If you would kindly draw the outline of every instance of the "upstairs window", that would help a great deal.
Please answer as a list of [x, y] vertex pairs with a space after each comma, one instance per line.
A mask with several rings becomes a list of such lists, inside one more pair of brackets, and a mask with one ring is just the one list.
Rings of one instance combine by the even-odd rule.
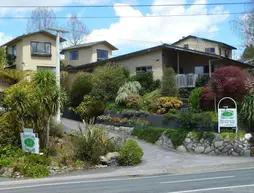
[[31, 55], [36, 56], [51, 56], [51, 43], [47, 42], [31, 42]]
[[70, 60], [78, 60], [79, 58], [79, 54], [77, 50], [73, 50], [75, 51], [71, 51], [70, 54]]
[[108, 51], [107, 50], [97, 49], [97, 61], [99, 61], [108, 59]]
[[11, 55], [16, 56], [17, 52], [16, 54], [16, 46], [17, 45], [11, 47]]
[[215, 48], [205, 48], [205, 52], [208, 53], [215, 53]]
[[143, 66], [139, 67], [136, 67], [136, 73], [150, 72], [152, 72], [152, 66]]
[[184, 48], [187, 49], [189, 49], [189, 44], [184, 44]]

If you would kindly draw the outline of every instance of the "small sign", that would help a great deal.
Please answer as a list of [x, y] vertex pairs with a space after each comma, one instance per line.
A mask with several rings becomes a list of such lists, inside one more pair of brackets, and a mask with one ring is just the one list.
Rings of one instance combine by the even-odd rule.
[[[230, 97], [225, 97], [221, 99], [218, 104], [218, 131], [220, 134], [221, 127], [226, 128], [231, 128], [236, 130], [236, 132], [238, 131], [237, 122], [237, 105], [235, 101], [235, 100]], [[233, 104], [235, 107], [236, 108], [220, 107], [220, 103], [224, 100], [230, 100]]]
[[27, 152], [39, 154], [39, 139], [35, 133], [33, 133], [33, 129], [24, 129], [22, 133], [19, 135], [21, 135], [22, 149], [25, 152]]
[[218, 112], [219, 123], [220, 127], [230, 127], [234, 128], [237, 127], [237, 114], [236, 109], [232, 108], [226, 108], [224, 109], [219, 109]]

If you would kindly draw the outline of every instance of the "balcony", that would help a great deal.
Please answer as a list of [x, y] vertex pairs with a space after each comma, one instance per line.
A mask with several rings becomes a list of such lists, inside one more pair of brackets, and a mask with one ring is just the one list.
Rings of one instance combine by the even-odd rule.
[[198, 74], [190, 73], [188, 74], [177, 74], [176, 77], [176, 83], [178, 88], [193, 88], [197, 85], [196, 84], [197, 79], [205, 75], [207, 76], [207, 74]]

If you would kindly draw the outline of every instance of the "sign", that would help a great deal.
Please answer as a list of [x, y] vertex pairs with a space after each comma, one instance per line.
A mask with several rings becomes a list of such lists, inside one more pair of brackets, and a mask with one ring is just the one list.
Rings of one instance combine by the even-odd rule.
[[218, 113], [219, 123], [220, 127], [237, 127], [237, 114], [236, 109], [232, 108], [226, 108], [224, 109], [218, 109]]
[[25, 152], [27, 152], [39, 154], [39, 137], [38, 139], [37, 134], [33, 133], [33, 129], [28, 129], [26, 127], [20, 135], [21, 135], [22, 150]]
[[[218, 104], [218, 131], [220, 134], [221, 127], [228, 128], [236, 129], [236, 133], [238, 131], [237, 122], [237, 105], [235, 101], [235, 100], [230, 97], [225, 97], [221, 99]], [[220, 103], [224, 100], [231, 100], [231, 101], [235, 107], [236, 108], [220, 107]]]

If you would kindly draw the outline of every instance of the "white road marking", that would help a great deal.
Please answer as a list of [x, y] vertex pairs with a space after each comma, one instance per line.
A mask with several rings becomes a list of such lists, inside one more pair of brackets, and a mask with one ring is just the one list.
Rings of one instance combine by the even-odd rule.
[[204, 181], [210, 180], [223, 179], [229, 178], [233, 178], [236, 176], [221, 176], [219, 177], [202, 178], [194, 179], [184, 180], [168, 181], [164, 182], [160, 182], [160, 184], [169, 184], [178, 183], [189, 182]]
[[181, 191], [167, 192], [170, 193], [191, 193], [198, 192], [209, 191], [220, 190], [231, 189], [235, 189], [249, 187], [254, 187], [254, 184], [248, 184], [250, 185], [245, 185], [229, 186], [222, 187], [208, 188], [201, 189], [185, 190]]

